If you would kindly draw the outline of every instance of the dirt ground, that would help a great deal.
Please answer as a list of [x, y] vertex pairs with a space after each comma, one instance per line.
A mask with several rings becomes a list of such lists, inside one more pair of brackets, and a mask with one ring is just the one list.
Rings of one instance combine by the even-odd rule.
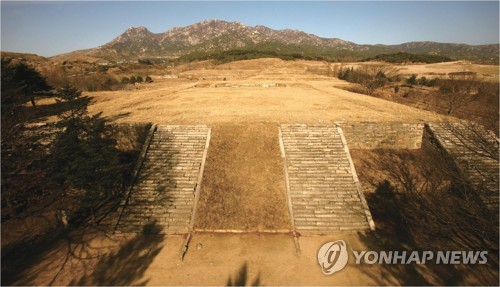
[[[383, 285], [412, 285], [481, 284], [482, 267], [457, 277], [454, 265], [440, 266], [441, 278], [436, 278], [426, 265], [402, 265], [356, 264], [352, 251], [373, 250], [384, 250], [386, 242], [373, 234], [336, 234], [329, 236], [300, 237], [301, 256], [296, 254], [293, 236], [280, 234], [196, 234], [192, 237], [189, 249], [183, 261], [179, 261], [179, 256], [184, 240], [181, 236], [141, 235], [126, 237], [111, 237], [95, 236], [87, 245], [88, 253], [76, 252], [85, 259], [72, 258], [65, 261], [68, 249], [65, 242], [49, 248], [37, 258], [41, 263], [19, 274], [15, 285], [96, 285], [121, 286], [125, 285], [172, 286], [245, 286], [270, 285], [293, 286], [306, 285], [310, 286]], [[317, 261], [317, 251], [325, 242], [343, 240], [347, 243], [349, 258], [347, 266], [342, 270], [332, 275], [324, 275]]]
[[290, 230], [290, 220], [287, 208], [285, 186], [283, 175], [283, 163], [281, 159], [276, 125], [269, 125], [257, 124], [255, 125], [216, 125], [212, 127], [211, 140], [206, 162], [196, 221], [195, 228], [212, 230], [221, 229], [228, 229], [252, 231], [265, 230]]

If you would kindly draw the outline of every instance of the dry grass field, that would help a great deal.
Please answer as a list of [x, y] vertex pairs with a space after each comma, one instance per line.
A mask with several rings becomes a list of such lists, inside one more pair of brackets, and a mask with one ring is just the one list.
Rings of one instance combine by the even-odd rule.
[[[483, 80], [498, 81], [499, 77], [499, 71], [498, 66], [492, 65], [487, 65], [473, 64], [468, 61], [456, 61], [454, 62], [448, 62], [429, 64], [392, 64], [392, 66], [398, 70], [400, 75], [405, 76], [409, 76], [413, 74], [420, 76], [424, 76], [430, 79], [442, 76], [446, 77], [449, 73], [460, 72], [476, 72]], [[340, 66], [347, 66], [360, 67], [366, 65], [387, 65], [387, 63], [379, 62], [372, 62], [356, 63], [334, 64]]]
[[[186, 64], [165, 70], [148, 69], [147, 74], [151, 74], [155, 82], [148, 84], [137, 84], [118, 91], [85, 92], [93, 101], [89, 111], [93, 113], [101, 112], [110, 119], [117, 122], [147, 122], [183, 124], [250, 123], [331, 123], [343, 121], [436, 121], [447, 120], [446, 116], [398, 104], [396, 100], [383, 100], [344, 90], [351, 84], [332, 77], [335, 66], [347, 66], [380, 65], [376, 62], [335, 64], [311, 61], [285, 61], [278, 59], [258, 59], [216, 65], [207, 61]], [[478, 65], [462, 61], [448, 63], [426, 64], [394, 65], [402, 77], [414, 74], [428, 78], [445, 77], [448, 73], [469, 71], [477, 72], [478, 78], [487, 81], [498, 81], [499, 73], [498, 66]], [[53, 100], [40, 100], [39, 104], [49, 103]], [[145, 71], [135, 71], [139, 74]], [[117, 74], [117, 79], [123, 75]]]
[[[103, 112], [103, 115], [120, 122], [146, 122], [151, 121], [162, 124], [173, 123], [177, 124], [256, 123], [331, 123], [339, 121], [440, 121], [442, 116], [429, 112], [359, 94], [350, 92], [334, 87], [339, 81], [330, 77], [312, 74], [306, 71], [308, 66], [325, 65], [319, 62], [287, 62], [276, 59], [262, 59], [225, 64], [207, 69], [194, 66], [194, 70], [184, 70], [188, 67], [178, 67], [179, 79], [165, 79], [160, 76], [154, 76], [155, 83], [136, 85], [136, 89], [129, 91], [97, 92], [87, 93], [95, 101], [90, 107], [91, 112]], [[279, 87], [274, 84], [284, 85]]]

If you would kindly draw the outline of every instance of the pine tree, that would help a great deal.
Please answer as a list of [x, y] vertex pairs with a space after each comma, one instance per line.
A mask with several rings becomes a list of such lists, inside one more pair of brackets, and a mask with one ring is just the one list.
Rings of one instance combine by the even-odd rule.
[[115, 195], [121, 184], [118, 161], [119, 157], [115, 146], [116, 142], [111, 135], [111, 131], [104, 118], [99, 114], [90, 116], [87, 111], [88, 99], [81, 97], [81, 91], [66, 85], [59, 93], [57, 101], [62, 104], [68, 106], [68, 110], [59, 115], [59, 120], [56, 125], [61, 130], [52, 148], [51, 167], [52, 180], [64, 189], [75, 189], [83, 191], [81, 201], [83, 209], [89, 209], [93, 212], [96, 205], [104, 198]]
[[39, 92], [48, 91], [53, 88], [47, 84], [46, 79], [39, 74], [35, 69], [30, 67], [23, 63], [19, 63], [14, 67], [13, 80], [18, 83], [22, 90], [25, 99], [30, 101], [33, 107], [36, 107], [35, 97], [35, 93]]

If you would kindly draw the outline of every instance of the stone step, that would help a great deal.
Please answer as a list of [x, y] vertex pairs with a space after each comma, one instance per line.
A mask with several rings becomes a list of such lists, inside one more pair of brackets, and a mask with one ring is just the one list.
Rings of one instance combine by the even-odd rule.
[[[462, 123], [432, 123], [427, 125], [426, 129], [439, 144], [450, 156], [464, 173], [467, 179], [478, 192], [481, 199], [486, 205], [490, 209], [497, 214], [499, 206], [499, 193], [498, 189], [499, 179], [499, 163], [498, 156], [499, 143], [497, 138], [494, 134], [483, 127], [477, 124], [471, 122], [466, 124]], [[492, 159], [491, 151], [495, 153]]]
[[201, 167], [202, 159], [209, 130], [206, 126], [163, 126], [159, 125], [152, 138], [142, 166], [137, 177], [135, 185], [131, 190], [128, 203], [123, 209], [123, 214], [118, 225], [118, 232], [142, 232], [145, 226], [154, 222], [161, 228], [160, 233], [181, 232], [188, 232], [194, 206], [195, 194]]
[[363, 204], [364, 198], [360, 191], [355, 172], [341, 131], [338, 127], [307, 125], [281, 125], [281, 131], [284, 155], [286, 160], [289, 184], [289, 197], [291, 201], [295, 227], [298, 231], [303, 231], [320, 234], [332, 232], [345, 231], [365, 230], [371, 227], [371, 216], [367, 207]]

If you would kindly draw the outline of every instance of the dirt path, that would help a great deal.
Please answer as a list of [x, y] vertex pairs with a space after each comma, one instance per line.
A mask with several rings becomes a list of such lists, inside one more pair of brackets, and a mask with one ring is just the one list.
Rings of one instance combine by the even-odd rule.
[[290, 221], [287, 209], [285, 186], [283, 174], [283, 165], [280, 155], [277, 126], [273, 125], [255, 124], [257, 125], [217, 125], [212, 127], [212, 135], [204, 173], [195, 227], [201, 229], [218, 229], [257, 230], [269, 229], [278, 230], [290, 230]]

